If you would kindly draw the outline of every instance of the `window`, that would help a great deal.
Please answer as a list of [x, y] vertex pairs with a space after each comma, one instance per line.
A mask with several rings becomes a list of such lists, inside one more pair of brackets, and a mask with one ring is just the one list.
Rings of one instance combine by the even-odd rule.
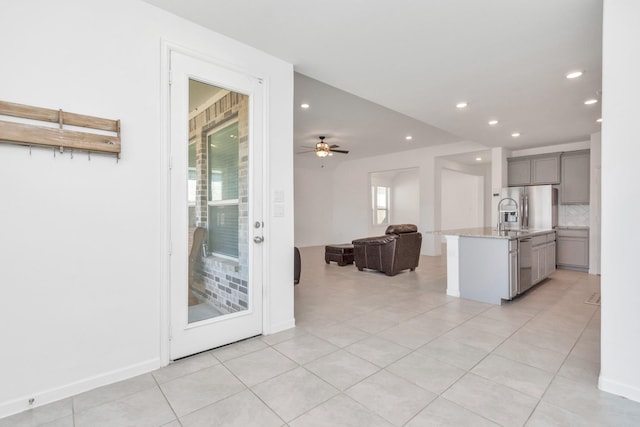
[[238, 259], [238, 226], [239, 208], [238, 185], [239, 158], [238, 135], [238, 121], [212, 133], [208, 137], [208, 230], [209, 234], [208, 245], [210, 253]]
[[372, 186], [372, 219], [374, 225], [380, 225], [389, 224], [389, 216], [390, 188], [381, 186]]

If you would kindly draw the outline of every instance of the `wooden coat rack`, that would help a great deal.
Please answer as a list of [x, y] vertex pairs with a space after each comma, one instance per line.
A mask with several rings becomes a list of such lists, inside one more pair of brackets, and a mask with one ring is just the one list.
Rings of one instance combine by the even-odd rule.
[[[0, 101], [0, 116], [7, 116], [59, 124], [58, 128], [34, 124], [26, 124], [0, 120], [0, 142], [32, 146], [45, 146], [59, 148], [61, 152], [65, 149], [88, 151], [90, 153], [104, 153], [119, 156], [121, 151], [120, 126], [120, 120], [113, 120], [66, 112], [62, 111]], [[65, 129], [64, 126], [69, 126], [104, 131], [111, 134], [106, 135], [75, 130]]]

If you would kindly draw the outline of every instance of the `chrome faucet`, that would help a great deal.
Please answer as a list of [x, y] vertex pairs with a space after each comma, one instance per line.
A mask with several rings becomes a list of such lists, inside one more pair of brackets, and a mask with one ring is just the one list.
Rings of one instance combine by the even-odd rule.
[[[504, 223], [502, 214], [508, 212], [516, 212], [516, 216], [517, 215], [518, 209], [518, 204], [516, 200], [512, 198], [507, 197], [502, 199], [498, 202], [497, 208], [498, 212], [498, 218], [497, 231], [501, 231], [504, 230]], [[504, 201], [505, 201], [508, 200], [512, 201], [515, 205], [515, 210], [503, 211], [501, 210], [501, 206]]]

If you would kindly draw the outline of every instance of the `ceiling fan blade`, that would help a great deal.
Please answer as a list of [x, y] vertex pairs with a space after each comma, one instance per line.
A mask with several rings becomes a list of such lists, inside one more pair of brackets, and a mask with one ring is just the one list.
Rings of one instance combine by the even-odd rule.
[[301, 146], [299, 147], [304, 148], [314, 149], [316, 148], [315, 146], [311, 147], [312, 146]]
[[349, 152], [348, 150], [337, 150], [331, 149], [331, 152], [346, 154], [350, 153]]
[[338, 145], [332, 144], [334, 145], [330, 145], [330, 148], [334, 149], [332, 148], [337, 148], [340, 146]]
[[303, 154], [308, 153], [315, 152], [315, 150], [309, 150], [307, 151], [297, 152], [294, 154]]

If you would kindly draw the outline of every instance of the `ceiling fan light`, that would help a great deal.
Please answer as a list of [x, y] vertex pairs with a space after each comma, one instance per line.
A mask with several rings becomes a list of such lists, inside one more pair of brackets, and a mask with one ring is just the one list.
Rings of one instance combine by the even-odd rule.
[[319, 157], [323, 158], [329, 155], [331, 150], [328, 144], [322, 141], [316, 144], [316, 155]]

